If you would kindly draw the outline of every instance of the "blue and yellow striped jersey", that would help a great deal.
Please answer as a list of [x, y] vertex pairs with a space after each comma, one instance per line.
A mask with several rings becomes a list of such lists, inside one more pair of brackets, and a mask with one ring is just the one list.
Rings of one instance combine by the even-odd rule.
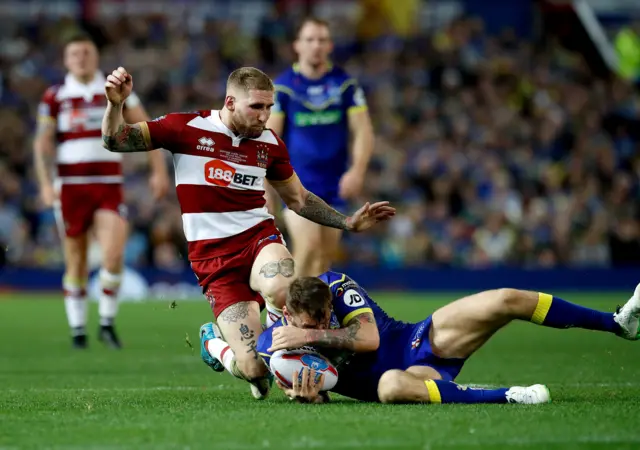
[[[388, 316], [369, 296], [366, 291], [347, 275], [340, 273], [328, 271], [318, 277], [329, 285], [332, 293], [332, 310], [330, 328], [335, 329], [345, 327], [354, 318], [364, 313], [373, 313], [378, 329], [382, 338], [387, 330], [394, 329], [405, 324]], [[287, 324], [285, 317], [263, 332], [258, 341], [257, 348], [265, 363], [269, 365], [271, 354], [268, 350], [272, 342], [272, 334], [274, 329]], [[334, 365], [340, 370], [341, 365], [347, 362], [354, 353], [331, 349], [323, 349], [322, 353], [331, 360]]]
[[341, 176], [347, 170], [349, 161], [349, 134], [348, 115], [354, 112], [367, 109], [364, 92], [355, 79], [351, 77], [341, 68], [333, 67], [320, 79], [312, 80], [302, 75], [295, 65], [275, 80], [276, 97], [272, 113], [284, 115], [284, 129], [281, 137], [288, 148], [293, 166], [305, 187], [331, 204], [343, 204], [338, 195], [338, 184]]

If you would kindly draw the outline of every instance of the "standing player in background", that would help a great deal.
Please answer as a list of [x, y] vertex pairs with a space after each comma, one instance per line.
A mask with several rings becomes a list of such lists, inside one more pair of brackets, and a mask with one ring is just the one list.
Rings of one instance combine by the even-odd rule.
[[[303, 184], [336, 209], [344, 208], [346, 200], [354, 199], [360, 194], [374, 143], [374, 136], [364, 94], [357, 81], [340, 68], [333, 66], [329, 59], [333, 46], [327, 22], [316, 18], [308, 18], [299, 27], [294, 47], [299, 59], [294, 66], [275, 80], [276, 101], [268, 126], [281, 136], [289, 150], [292, 162]], [[333, 258], [338, 249], [342, 231], [319, 225], [299, 216], [285, 208], [283, 214], [287, 229], [293, 242], [293, 254], [299, 276], [316, 276], [329, 269]], [[276, 196], [268, 190], [269, 206], [272, 212], [277, 209]], [[349, 138], [353, 137], [351, 160], [349, 167]]]
[[[66, 313], [72, 336], [73, 347], [87, 348], [86, 332], [87, 314], [86, 286], [88, 277], [87, 254], [90, 237], [88, 233], [92, 227], [101, 248], [103, 260], [99, 276], [102, 290], [99, 302], [100, 325], [99, 339], [115, 349], [122, 346], [113, 326], [118, 309], [117, 299], [123, 265], [123, 255], [127, 237], [126, 207], [123, 196], [122, 156], [108, 151], [102, 147], [101, 124], [107, 103], [104, 94], [105, 77], [99, 70], [99, 55], [95, 43], [87, 35], [78, 35], [67, 41], [64, 50], [64, 63], [69, 72], [62, 84], [52, 86], [45, 93], [38, 109], [38, 126], [34, 144], [34, 164], [40, 188], [40, 197], [46, 207], [54, 206], [59, 226], [64, 229], [65, 273], [63, 283]], [[166, 165], [162, 154], [158, 150], [148, 154], [152, 173], [150, 183], [154, 197], [158, 198], [167, 194], [169, 183]], [[127, 119], [132, 122], [142, 121], [148, 118], [136, 95], [129, 97], [125, 111]], [[56, 185], [51, 181], [49, 160], [55, 156], [57, 167]]]

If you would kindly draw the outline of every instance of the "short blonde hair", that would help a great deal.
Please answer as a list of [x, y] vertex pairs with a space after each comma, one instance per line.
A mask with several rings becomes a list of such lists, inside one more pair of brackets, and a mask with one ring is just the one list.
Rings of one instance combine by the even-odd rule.
[[270, 77], [262, 71], [253, 67], [244, 67], [237, 69], [230, 74], [227, 81], [227, 90], [234, 88], [240, 88], [246, 91], [253, 90], [274, 91], [274, 86]]

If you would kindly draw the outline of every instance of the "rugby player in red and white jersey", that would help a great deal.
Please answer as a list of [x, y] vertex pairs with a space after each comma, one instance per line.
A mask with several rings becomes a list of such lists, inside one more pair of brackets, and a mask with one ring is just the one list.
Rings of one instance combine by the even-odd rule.
[[[102, 147], [101, 124], [107, 102], [104, 96], [105, 77], [98, 69], [98, 49], [87, 35], [77, 35], [67, 41], [64, 50], [64, 62], [68, 72], [63, 83], [49, 88], [45, 93], [38, 109], [38, 130], [34, 141], [35, 167], [40, 187], [40, 197], [46, 207], [54, 206], [60, 227], [64, 229], [65, 274], [63, 284], [66, 311], [74, 347], [85, 348], [87, 344], [85, 327], [87, 320], [86, 286], [88, 274], [87, 263], [87, 252], [90, 239], [88, 232], [92, 227], [102, 251], [102, 265], [99, 275], [101, 294], [99, 301], [100, 326], [98, 338], [113, 348], [119, 348], [121, 344], [114, 328], [114, 320], [118, 310], [117, 295], [121, 280], [124, 249], [127, 237], [126, 207], [123, 196], [122, 156], [108, 151]], [[150, 186], [155, 197], [162, 197], [168, 191], [169, 183], [166, 164], [161, 151], [149, 152], [151, 171]], [[137, 96], [131, 95], [123, 112], [129, 121], [137, 122], [148, 118]], [[50, 177], [48, 159], [55, 157], [58, 172], [54, 183]]]
[[265, 206], [264, 185], [266, 178], [293, 212], [319, 224], [351, 231], [362, 231], [393, 216], [396, 211], [385, 202], [365, 205], [350, 217], [337, 212], [303, 186], [291, 166], [287, 149], [274, 132], [265, 128], [274, 100], [274, 87], [270, 78], [258, 69], [245, 67], [235, 71], [229, 76], [223, 109], [187, 113], [172, 113], [152, 121], [128, 125], [121, 112], [132, 89], [132, 76], [122, 66], [107, 77], [105, 88], [109, 102], [102, 126], [105, 147], [115, 152], [137, 152], [161, 147], [173, 152], [177, 191], [192, 268], [211, 306], [224, 340], [214, 334], [205, 348], [219, 366], [213, 370], [227, 370], [236, 376], [251, 382], [253, 396], [261, 399], [268, 393], [267, 368], [261, 361], [256, 348], [257, 339], [261, 332], [260, 307], [266, 303], [268, 326], [280, 317], [287, 290], [295, 275], [294, 262]]

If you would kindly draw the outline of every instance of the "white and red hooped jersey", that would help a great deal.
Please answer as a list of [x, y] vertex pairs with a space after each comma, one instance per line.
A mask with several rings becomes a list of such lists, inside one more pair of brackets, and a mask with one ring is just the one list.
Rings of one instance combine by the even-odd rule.
[[[58, 181], [65, 184], [123, 183], [122, 162], [122, 154], [111, 152], [102, 146], [101, 125], [107, 102], [104, 89], [105, 79], [103, 73], [97, 73], [89, 84], [82, 83], [70, 74], [65, 77], [64, 83], [50, 87], [44, 94], [38, 109], [38, 120], [55, 124], [58, 145], [56, 155]], [[133, 93], [127, 100], [124, 107], [136, 107], [141, 101]]]
[[187, 113], [173, 113], [141, 124], [146, 139], [156, 148], [165, 148], [173, 153], [177, 196], [181, 207], [184, 233], [189, 245], [189, 258], [193, 261], [206, 259], [239, 251], [245, 247], [252, 238], [259, 235], [269, 224], [274, 225], [265, 205], [264, 178], [275, 184], [288, 182], [294, 179], [294, 173], [285, 144], [270, 130], [266, 130], [257, 139], [245, 139], [237, 137], [222, 123], [218, 110]]

